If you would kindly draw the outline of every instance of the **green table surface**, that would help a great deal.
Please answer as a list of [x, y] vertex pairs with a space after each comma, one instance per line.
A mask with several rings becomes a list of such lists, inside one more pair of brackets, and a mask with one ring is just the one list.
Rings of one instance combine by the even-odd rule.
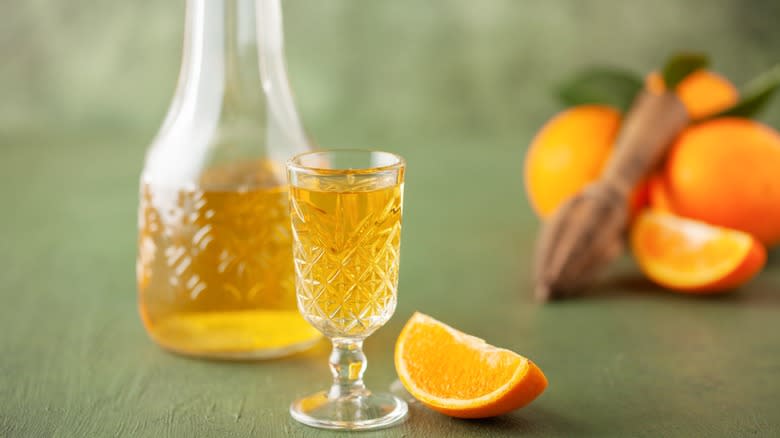
[[[665, 292], [644, 280], [627, 257], [619, 263], [591, 297], [544, 305], [533, 301], [529, 277], [533, 240], [539, 225], [527, 205], [522, 184], [522, 154], [538, 126], [557, 110], [549, 89], [571, 70], [598, 60], [647, 72], [673, 47], [694, 47], [712, 52], [720, 69], [739, 82], [774, 63], [780, 35], [771, 18], [777, 3], [687, 1], [663, 8], [647, 2], [562, 2], [489, 2], [427, 2], [286, 1], [290, 75], [307, 128], [320, 145], [378, 147], [400, 153], [408, 159], [399, 303], [394, 319], [364, 343], [369, 361], [366, 379], [370, 389], [387, 390], [396, 379], [392, 361], [393, 343], [405, 321], [416, 309], [534, 360], [549, 377], [549, 389], [530, 406], [499, 418], [475, 421], [450, 419], [414, 403], [404, 425], [363, 435], [400, 437], [745, 436], [780, 436], [780, 256], [772, 254], [765, 272], [738, 292], [720, 297], [698, 298]], [[10, 57], [0, 72], [0, 270], [0, 436], [135, 437], [334, 436], [293, 422], [287, 410], [292, 398], [323, 388], [329, 380], [326, 344], [289, 359], [240, 363], [197, 360], [169, 354], [148, 340], [137, 314], [134, 267], [138, 178], [145, 149], [162, 119], [174, 85], [180, 50], [181, 3], [144, 1], [116, 4], [117, 11], [77, 1], [73, 15], [63, 2], [17, 2], [3, 18], [1, 50], [22, 50], [25, 56]], [[779, 103], [763, 119], [780, 127]], [[688, 25], [679, 24], [685, 14], [698, 17]]]

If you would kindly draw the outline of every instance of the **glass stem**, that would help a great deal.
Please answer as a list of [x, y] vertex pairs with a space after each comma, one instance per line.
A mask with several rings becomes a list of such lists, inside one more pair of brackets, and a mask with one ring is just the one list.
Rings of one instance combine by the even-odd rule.
[[332, 374], [334, 378], [334, 382], [328, 394], [328, 398], [332, 399], [353, 396], [366, 395], [367, 393], [363, 379], [363, 375], [367, 365], [366, 358], [362, 350], [363, 340], [336, 339], [332, 339], [333, 349], [329, 359], [329, 363]]

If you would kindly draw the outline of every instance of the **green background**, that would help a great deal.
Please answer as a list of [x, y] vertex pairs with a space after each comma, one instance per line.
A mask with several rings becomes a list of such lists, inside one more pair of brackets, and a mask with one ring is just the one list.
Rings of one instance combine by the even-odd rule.
[[[668, 294], [643, 280], [626, 259], [594, 296], [545, 306], [533, 301], [528, 273], [536, 224], [521, 187], [523, 152], [538, 127], [560, 108], [551, 96], [554, 86], [578, 68], [595, 63], [611, 64], [644, 73], [657, 67], [668, 53], [680, 48], [710, 52], [718, 70], [739, 84], [778, 62], [780, 3], [771, 0], [619, 1], [433, 1], [284, 0], [289, 75], [306, 128], [320, 145], [382, 148], [403, 154], [409, 161], [399, 304], [395, 318], [366, 342], [369, 387], [386, 388], [393, 382], [392, 345], [404, 321], [417, 309], [532, 359], [546, 372], [551, 386], [535, 404], [507, 416], [486, 421], [456, 421], [414, 405], [405, 425], [364, 436], [779, 436], [780, 432], [780, 265], [776, 254], [764, 274], [735, 294], [709, 300]], [[297, 424], [286, 414], [290, 399], [324, 386], [328, 379], [326, 346], [290, 359], [256, 363], [224, 363], [187, 359], [164, 353], [146, 338], [135, 308], [134, 256], [138, 179], [145, 149], [161, 122], [173, 92], [180, 60], [183, 2], [106, 2], [34, 0], [4, 3], [0, 9], [0, 387], [0, 436], [310, 436], [329, 435]], [[765, 122], [780, 128], [780, 102], [762, 116]]]

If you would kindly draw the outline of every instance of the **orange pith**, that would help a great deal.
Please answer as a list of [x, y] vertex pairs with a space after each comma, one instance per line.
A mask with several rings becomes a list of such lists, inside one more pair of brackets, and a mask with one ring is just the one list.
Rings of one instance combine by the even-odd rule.
[[480, 339], [462, 333], [424, 314], [415, 313], [399, 335], [395, 350], [395, 365], [401, 382], [412, 395], [428, 407], [451, 416], [463, 418], [480, 418], [500, 415], [528, 404], [546, 389], [547, 380], [541, 371], [533, 362], [511, 351], [491, 346]]
[[694, 292], [720, 292], [732, 289], [750, 280], [764, 266], [766, 255], [763, 246], [750, 235], [739, 231], [713, 226], [697, 221], [683, 218], [664, 212], [647, 210], [641, 214], [632, 228], [631, 239], [634, 255], [643, 272], [652, 280], [665, 287], [681, 291]]

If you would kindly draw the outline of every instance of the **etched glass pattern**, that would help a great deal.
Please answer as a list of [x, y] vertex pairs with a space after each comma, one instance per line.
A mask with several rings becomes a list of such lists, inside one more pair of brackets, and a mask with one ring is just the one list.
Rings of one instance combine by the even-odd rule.
[[316, 190], [292, 187], [291, 208], [294, 240], [293, 253], [297, 283], [298, 306], [305, 318], [327, 336], [364, 338], [383, 325], [395, 311], [398, 276], [401, 223], [401, 185], [375, 188], [370, 181], [365, 181], [363, 186], [351, 186], [348, 192], [335, 181], [330, 181], [329, 186], [320, 185]]

